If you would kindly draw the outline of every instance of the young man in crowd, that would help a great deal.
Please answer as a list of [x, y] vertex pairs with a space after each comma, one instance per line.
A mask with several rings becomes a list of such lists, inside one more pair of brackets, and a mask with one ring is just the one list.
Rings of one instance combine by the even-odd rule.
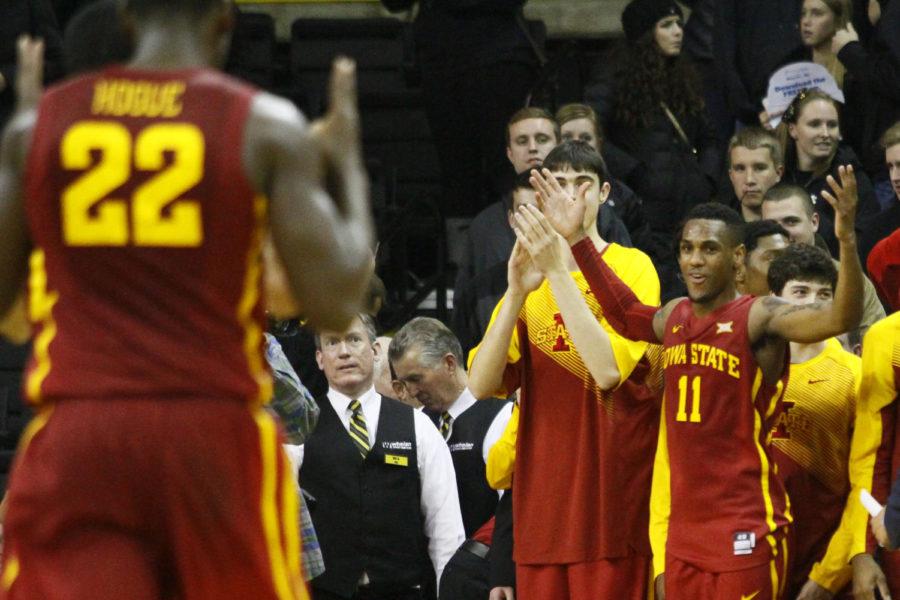
[[730, 139], [728, 150], [728, 173], [734, 195], [739, 206], [739, 211], [747, 223], [762, 219], [761, 209], [763, 197], [770, 188], [779, 182], [784, 171], [783, 158], [783, 149], [774, 134], [758, 127], [743, 128]]
[[[834, 302], [795, 306], [773, 297], [739, 296], [734, 278], [743, 261], [743, 220], [735, 211], [716, 204], [699, 205], [689, 213], [679, 235], [678, 259], [689, 297], [673, 300], [661, 309], [641, 303], [628, 286], [601, 260], [592, 240], [586, 237], [582, 225], [584, 206], [571, 194], [555, 188], [553, 178], [533, 172], [543, 201], [543, 213], [526, 208], [538, 231], [550, 226], [571, 244], [575, 258], [614, 329], [630, 339], [664, 343], [665, 376], [664, 420], [660, 435], [666, 442], [670, 507], [665, 554], [665, 573], [657, 589], [671, 600], [730, 599], [741, 596], [764, 600], [783, 598], [788, 553], [790, 516], [787, 494], [775, 473], [767, 436], [779, 408], [787, 373], [788, 341], [815, 343], [857, 326], [861, 313], [862, 273], [857, 254], [854, 228], [857, 194], [852, 169], [841, 167], [841, 183], [830, 180], [833, 192], [825, 196], [837, 213], [835, 228], [843, 256]], [[709, 458], [697, 460], [699, 451]]]
[[[521, 387], [513, 498], [517, 594], [522, 600], [641, 599], [646, 596], [651, 550], [647, 533], [650, 471], [655, 442], [650, 435], [658, 426], [658, 401], [645, 382], [651, 371], [647, 343], [629, 342], [611, 331], [567, 248], [557, 238], [539, 248], [528, 248], [517, 230], [517, 242], [508, 264], [508, 286], [482, 342], [470, 355], [469, 387], [477, 398], [503, 396]], [[647, 303], [659, 302], [659, 283], [649, 258], [641, 252], [605, 242], [596, 231], [597, 212], [609, 193], [608, 177], [601, 156], [585, 143], [569, 141], [552, 150], [543, 163], [584, 206], [582, 227], [603, 251], [603, 257]]]

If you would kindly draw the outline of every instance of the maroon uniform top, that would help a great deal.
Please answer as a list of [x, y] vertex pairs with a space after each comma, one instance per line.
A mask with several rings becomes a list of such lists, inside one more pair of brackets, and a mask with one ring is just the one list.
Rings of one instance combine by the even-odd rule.
[[773, 467], [769, 437], [787, 379], [787, 360], [781, 380], [774, 386], [766, 385], [748, 339], [748, 317], [755, 298], [745, 295], [700, 318], [694, 315], [691, 301], [685, 299], [674, 308], [667, 321], [664, 336], [665, 397], [664, 406], [670, 474], [671, 510], [666, 553], [707, 571], [718, 572], [748, 568], [769, 561], [776, 552], [776, 531], [790, 522], [784, 488]]
[[266, 203], [255, 195], [240, 162], [244, 128], [254, 90], [212, 70], [145, 71], [114, 67], [72, 80], [49, 90], [41, 101], [26, 172], [26, 212], [33, 248], [29, 286], [29, 312], [37, 331], [25, 386], [32, 403], [67, 398], [144, 397], [218, 397], [250, 401], [267, 400], [271, 386], [262, 353], [264, 321], [260, 282], [260, 246]]

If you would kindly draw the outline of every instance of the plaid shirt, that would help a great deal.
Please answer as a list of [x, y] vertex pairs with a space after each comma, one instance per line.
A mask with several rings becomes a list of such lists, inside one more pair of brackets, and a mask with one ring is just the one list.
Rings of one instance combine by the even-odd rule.
[[[269, 406], [270, 410], [275, 413], [283, 425], [288, 442], [296, 445], [303, 444], [316, 425], [320, 410], [310, 393], [300, 380], [284, 353], [280, 345], [272, 335], [266, 333], [266, 359], [273, 372], [274, 382], [274, 394]], [[302, 544], [302, 567], [305, 580], [309, 581], [324, 572], [325, 568], [321, 550], [304, 495], [300, 492], [300, 529]]]

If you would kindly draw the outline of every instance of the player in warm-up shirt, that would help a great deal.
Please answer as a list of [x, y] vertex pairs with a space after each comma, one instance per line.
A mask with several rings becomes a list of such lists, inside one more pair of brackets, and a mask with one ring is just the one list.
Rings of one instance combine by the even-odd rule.
[[[496, 309], [483, 341], [470, 355], [469, 387], [477, 397], [501, 396], [521, 387], [513, 502], [517, 597], [526, 600], [610, 599], [641, 600], [646, 597], [651, 552], [647, 531], [650, 474], [659, 412], [657, 396], [645, 384], [652, 371], [645, 342], [630, 342], [611, 330], [564, 243], [554, 245], [558, 254], [531, 258], [520, 239], [509, 262], [509, 289]], [[598, 153], [582, 142], [566, 142], [554, 149], [543, 162], [570, 189], [579, 188], [579, 198], [587, 205], [584, 227], [603, 251], [599, 259], [620, 275], [643, 301], [652, 304], [659, 301], [659, 282], [649, 258], [639, 251], [604, 242], [596, 231], [597, 210], [608, 194], [606, 169]]]
[[735, 289], [735, 274], [743, 262], [743, 220], [735, 211], [716, 204], [699, 205], [690, 211], [678, 237], [678, 259], [689, 297], [673, 300], [661, 309], [645, 305], [598, 256], [598, 250], [582, 229], [584, 208], [550, 177], [532, 172], [543, 201], [543, 214], [528, 207], [521, 209], [540, 223], [547, 222], [572, 245], [574, 256], [612, 327], [630, 339], [663, 343], [665, 373], [664, 428], [670, 476], [668, 495], [671, 501], [666, 548], [664, 585], [658, 586], [669, 600], [689, 600], [749, 598], [764, 600], [782, 597], [788, 552], [790, 514], [783, 485], [775, 473], [767, 434], [778, 413], [787, 373], [787, 340], [810, 343], [833, 337], [856, 326], [861, 315], [862, 277], [855, 242], [856, 181], [851, 169], [840, 168], [841, 184], [830, 179], [832, 192], [825, 197], [836, 209], [835, 231], [844, 257], [834, 302], [795, 306], [776, 298], [741, 297]]
[[[371, 220], [359, 148], [353, 64], [339, 60], [333, 81], [331, 111], [321, 123], [323, 138], [314, 142], [302, 116], [287, 102], [235, 81], [209, 67], [223, 57], [234, 18], [232, 4], [221, 0], [129, 0], [126, 7], [137, 29], [133, 62], [77, 77], [47, 91], [38, 107], [19, 111], [5, 132], [0, 160], [0, 315], [21, 290], [28, 268], [28, 306], [36, 334], [23, 390], [38, 413], [23, 435], [10, 481], [0, 596], [9, 599], [146, 600], [161, 598], [285, 600], [307, 597], [300, 573], [296, 492], [275, 421], [261, 408], [272, 392], [264, 357], [261, 242], [268, 222], [292, 289], [310, 318], [322, 326], [343, 327], [362, 306], [371, 271]], [[325, 168], [338, 188], [336, 206], [323, 187]]]
[[[851, 450], [850, 475], [853, 488], [852, 494], [858, 494], [858, 489], [868, 489], [879, 502], [885, 505], [900, 464], [900, 451], [897, 432], [900, 422], [897, 414], [900, 395], [900, 311], [874, 323], [864, 337], [862, 356], [862, 372], [856, 426]], [[900, 597], [900, 552], [882, 553], [884, 573], [880, 571], [873, 557], [879, 549], [867, 526], [867, 515], [860, 505], [853, 520], [853, 533], [854, 581], [858, 580], [867, 595], [861, 597], [874, 599], [873, 591], [877, 586], [889, 587], [892, 598]], [[878, 517], [883, 521], [884, 513]]]
[[[854, 511], [859, 499], [848, 495], [850, 488], [848, 466], [861, 370], [860, 358], [844, 350], [836, 338], [810, 344], [790, 343], [790, 375], [781, 411], [772, 436], [773, 456], [791, 501], [791, 511], [794, 518], [794, 546], [786, 592], [787, 598], [807, 598], [814, 594], [836, 594], [847, 588], [852, 576], [851, 562], [852, 531], [848, 531], [849, 519], [842, 519], [845, 509]], [[787, 248], [771, 263], [767, 278], [772, 293], [794, 304], [808, 304], [816, 301], [831, 302], [836, 284], [837, 272], [828, 253], [814, 246], [795, 244]]]

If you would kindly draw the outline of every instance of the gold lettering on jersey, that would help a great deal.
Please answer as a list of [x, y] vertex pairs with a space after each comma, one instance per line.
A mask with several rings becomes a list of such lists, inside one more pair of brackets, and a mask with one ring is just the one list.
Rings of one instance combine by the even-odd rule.
[[720, 348], [702, 343], [694, 343], [686, 344], [682, 343], [665, 348], [663, 356], [663, 369], [671, 365], [688, 364], [706, 367], [725, 373], [734, 378], [739, 379], [740, 358]]
[[183, 81], [159, 82], [107, 79], [101, 79], [95, 83], [92, 105], [92, 114], [119, 117], [126, 116], [130, 117], [171, 118], [180, 115], [182, 111], [182, 97], [186, 87]]

